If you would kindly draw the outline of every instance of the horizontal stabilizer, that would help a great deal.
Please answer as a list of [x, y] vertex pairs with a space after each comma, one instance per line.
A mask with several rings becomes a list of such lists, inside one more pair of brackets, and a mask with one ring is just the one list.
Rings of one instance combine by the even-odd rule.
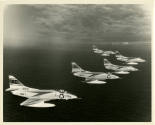
[[4, 91], [14, 91], [19, 89], [17, 88], [9, 88]]

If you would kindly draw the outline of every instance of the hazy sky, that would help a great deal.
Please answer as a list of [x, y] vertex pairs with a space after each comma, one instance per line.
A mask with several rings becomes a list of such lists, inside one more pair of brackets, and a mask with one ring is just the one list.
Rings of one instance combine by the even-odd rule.
[[32, 46], [48, 44], [53, 43], [65, 44], [76, 43], [86, 43], [101, 42], [99, 43], [106, 42], [122, 42], [127, 41], [131, 42], [136, 41], [143, 41], [150, 42], [151, 30], [151, 16], [150, 10], [146, 6], [140, 5], [10, 5], [5, 8], [4, 15], [4, 45], [17, 46]]

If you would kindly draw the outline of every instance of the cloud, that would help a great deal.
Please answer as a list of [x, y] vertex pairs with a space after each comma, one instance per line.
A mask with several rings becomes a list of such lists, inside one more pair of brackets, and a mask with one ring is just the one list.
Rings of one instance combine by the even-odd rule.
[[[140, 7], [140, 5], [62, 5], [56, 6], [52, 5], [54, 6], [48, 6], [46, 9], [46, 6], [42, 7], [39, 8], [42, 13], [42, 16], [38, 17], [39, 23], [45, 25], [45, 27], [48, 27], [49, 31], [63, 32], [71, 33], [76, 35], [79, 34], [78, 36], [85, 33], [87, 38], [87, 34], [93, 34], [95, 35], [100, 32], [104, 34], [105, 32], [109, 33], [110, 36], [112, 32], [118, 34], [119, 32], [121, 37], [122, 35], [120, 34], [125, 32], [130, 34], [134, 33], [138, 33], [142, 34], [142, 32], [149, 32], [150, 31], [146, 31], [147, 29], [144, 31], [144, 27], [149, 27], [149, 24], [146, 19], [145, 19], [147, 15], [145, 15], [143, 11]], [[94, 32], [94, 31], [98, 31], [99, 32]]]
[[[150, 32], [151, 27], [150, 22], [151, 18], [150, 13], [146, 7], [142, 5], [133, 5], [135, 4], [127, 5], [110, 5], [106, 4], [100, 5], [74, 5], [69, 5], [17, 5], [13, 7], [12, 6], [8, 7], [10, 8], [6, 14], [10, 13], [12, 8], [16, 9], [15, 13], [18, 17], [13, 23], [17, 21], [21, 23], [21, 26], [24, 32], [32, 39], [37, 39], [35, 38], [41, 39], [45, 38], [52, 41], [54, 39], [58, 37], [64, 39], [64, 41], [70, 39], [86, 39], [95, 40], [100, 39], [100, 42], [109, 41], [137, 41], [135, 40], [141, 41], [150, 40], [151, 30]], [[25, 20], [20, 18], [21, 14]], [[18, 28], [19, 23], [14, 28]], [[32, 34], [36, 37], [31, 36]]]

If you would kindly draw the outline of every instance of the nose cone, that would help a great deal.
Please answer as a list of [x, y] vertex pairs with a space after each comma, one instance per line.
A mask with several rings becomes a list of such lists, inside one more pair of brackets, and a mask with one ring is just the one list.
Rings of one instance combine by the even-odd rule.
[[138, 71], [138, 69], [134, 67], [130, 66], [132, 67], [129, 67], [129, 70], [134, 71]]
[[71, 95], [71, 99], [75, 99], [79, 98], [75, 95], [71, 94], [70, 97]]
[[145, 62], [145, 60], [140, 58], [139, 58], [134, 59], [138, 62]]
[[120, 77], [115, 75], [111, 75], [111, 79], [119, 79]]
[[138, 71], [138, 69], [136, 68], [131, 69], [134, 71]]

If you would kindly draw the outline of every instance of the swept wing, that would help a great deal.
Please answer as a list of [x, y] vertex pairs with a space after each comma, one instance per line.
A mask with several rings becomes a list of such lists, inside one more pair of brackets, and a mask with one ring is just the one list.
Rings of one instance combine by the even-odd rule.
[[26, 100], [20, 104], [21, 106], [34, 107], [55, 107], [55, 104], [47, 103], [44, 102], [48, 100], [46, 100], [37, 98], [30, 98]]

